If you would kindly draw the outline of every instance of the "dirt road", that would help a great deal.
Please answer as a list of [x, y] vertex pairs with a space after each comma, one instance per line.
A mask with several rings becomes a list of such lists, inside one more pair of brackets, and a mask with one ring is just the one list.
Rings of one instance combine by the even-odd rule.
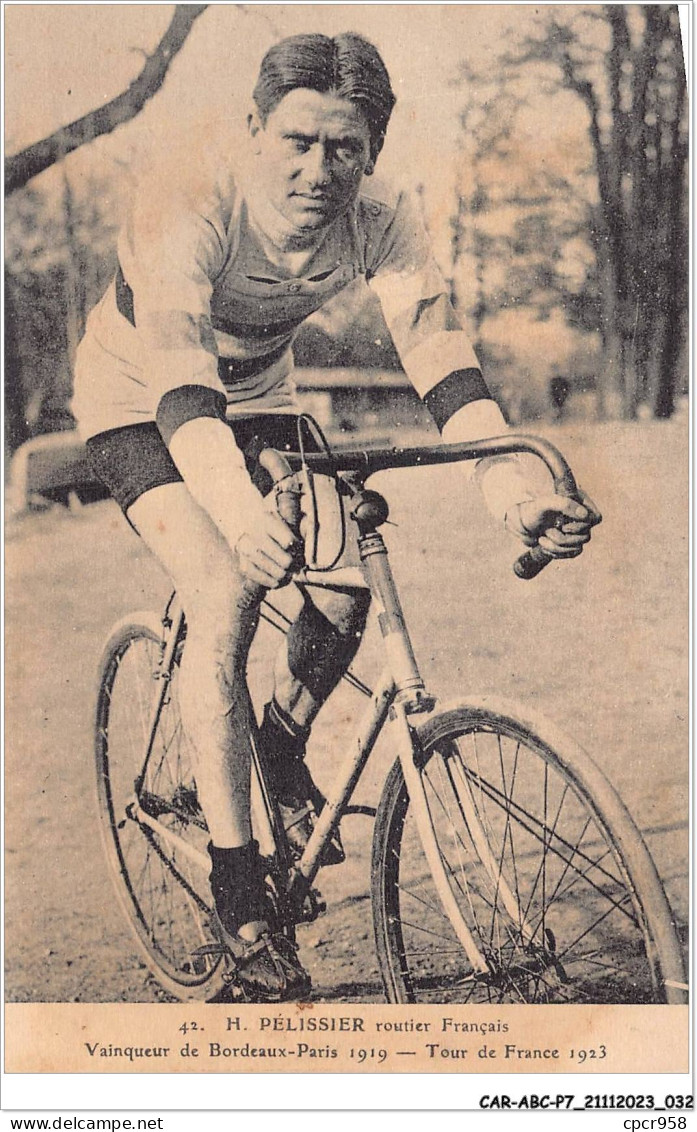
[[[575, 426], [545, 432], [560, 446], [606, 517], [589, 552], [574, 564], [552, 566], [536, 583], [520, 583], [510, 571], [517, 544], [496, 530], [475, 493], [466, 491], [455, 468], [393, 472], [381, 477], [398, 529], [385, 528], [404, 603], [427, 682], [445, 699], [467, 690], [491, 691], [530, 703], [575, 735], [599, 760], [643, 829], [681, 923], [687, 918], [687, 625], [687, 424], [682, 420], [662, 424]], [[95, 670], [102, 641], [114, 619], [135, 608], [158, 608], [168, 593], [167, 583], [112, 504], [104, 502], [72, 516], [60, 510], [11, 523], [7, 540], [6, 907], [6, 988], [9, 1001], [156, 1001], [159, 992], [134, 953], [131, 937], [114, 898], [98, 841], [91, 731]], [[319, 875], [329, 913], [299, 932], [303, 957], [311, 969], [318, 1000], [369, 1001], [381, 995], [370, 924], [369, 887], [369, 820], [358, 815], [345, 820], [346, 864]], [[334, 752], [340, 750], [356, 693], [345, 688], [319, 717], [310, 759], [321, 785]], [[383, 739], [356, 800], [376, 802], [391, 753]], [[262, 703], [264, 659], [272, 645], [269, 629], [260, 636], [252, 669]], [[369, 679], [376, 669], [377, 637], [370, 633], [358, 671]]]

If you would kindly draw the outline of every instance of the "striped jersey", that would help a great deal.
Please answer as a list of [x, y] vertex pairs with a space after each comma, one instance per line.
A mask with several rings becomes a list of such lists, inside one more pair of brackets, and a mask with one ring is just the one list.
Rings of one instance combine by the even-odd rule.
[[440, 427], [467, 402], [489, 397], [473, 348], [449, 299], [448, 289], [434, 260], [422, 222], [406, 195], [359, 195], [352, 209], [323, 229], [303, 256], [289, 255], [274, 243], [274, 226], [251, 180], [218, 164], [211, 173], [205, 162], [191, 173], [145, 180], [137, 193], [118, 243], [119, 266], [114, 280], [91, 315], [77, 356], [73, 408], [83, 438], [136, 422], [159, 420], [158, 409], [173, 391], [195, 403], [184, 415], [197, 416], [195, 404], [203, 389], [224, 398], [227, 416], [295, 410], [292, 344], [299, 327], [314, 312], [360, 276], [376, 295], [406, 374]]

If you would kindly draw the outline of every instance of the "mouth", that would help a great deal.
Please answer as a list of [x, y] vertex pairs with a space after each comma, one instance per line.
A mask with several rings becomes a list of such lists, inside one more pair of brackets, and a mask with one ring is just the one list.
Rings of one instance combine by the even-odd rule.
[[325, 207], [330, 204], [330, 197], [326, 194], [298, 193], [293, 193], [294, 197], [304, 202], [306, 207], [316, 208], [320, 209]]

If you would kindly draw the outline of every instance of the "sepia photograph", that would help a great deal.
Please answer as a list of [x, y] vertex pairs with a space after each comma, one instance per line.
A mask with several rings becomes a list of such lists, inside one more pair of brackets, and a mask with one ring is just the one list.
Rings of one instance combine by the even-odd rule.
[[[5, 4], [5, 987], [8, 1057], [19, 1072], [587, 1072], [686, 1071], [688, 1042], [689, 730], [689, 310], [688, 91], [677, 4], [51, 4]], [[204, 1035], [163, 1031], [164, 1007], [180, 1003]], [[47, 1054], [33, 1043], [41, 1018], [63, 1035]]]

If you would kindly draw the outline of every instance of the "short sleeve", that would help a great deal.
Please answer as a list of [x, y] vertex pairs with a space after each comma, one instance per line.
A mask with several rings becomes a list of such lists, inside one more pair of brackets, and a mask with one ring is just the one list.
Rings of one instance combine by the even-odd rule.
[[172, 188], [151, 178], [138, 191], [118, 246], [119, 262], [125, 281], [133, 294], [133, 313], [144, 374], [159, 398], [182, 386], [193, 385], [210, 388], [224, 396], [224, 389], [218, 377], [216, 344], [210, 316], [210, 303], [214, 282], [225, 261], [224, 233], [213, 197], [196, 199], [184, 189]]
[[378, 296], [385, 319], [406, 374], [432, 413], [440, 428], [460, 408], [471, 401], [490, 397], [474, 349], [451, 302], [448, 288], [432, 254], [429, 239], [415, 204], [404, 194], [400, 194], [395, 209], [388, 211], [384, 205], [381, 217], [375, 209], [375, 225], [381, 220], [379, 238], [367, 241], [366, 274], [370, 287]]

